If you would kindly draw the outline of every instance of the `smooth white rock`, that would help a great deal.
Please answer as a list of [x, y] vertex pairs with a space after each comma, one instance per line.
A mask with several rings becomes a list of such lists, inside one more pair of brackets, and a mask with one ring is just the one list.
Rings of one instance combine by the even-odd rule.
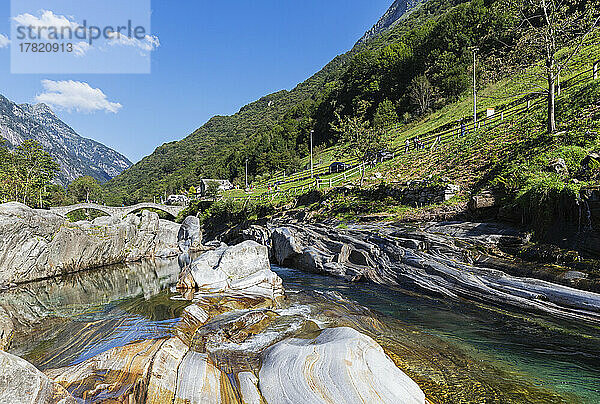
[[258, 378], [251, 372], [240, 372], [238, 376], [240, 391], [244, 404], [263, 404], [264, 402], [258, 388]]
[[40, 403], [53, 404], [75, 404], [76, 402], [71, 395], [58, 384], [51, 380], [31, 364], [23, 359], [7, 353], [0, 351], [0, 404], [36, 404]]
[[196, 289], [213, 293], [222, 293], [252, 297], [265, 297], [274, 300], [284, 294], [281, 278], [270, 269], [268, 249], [253, 241], [246, 241], [235, 246], [223, 246], [203, 254], [182, 271], [178, 287], [184, 289]]
[[269, 404], [324, 403], [349, 404], [363, 403], [368, 404], [400, 404], [425, 403], [425, 397], [418, 385], [398, 368], [373, 339], [350, 328], [342, 327], [324, 330], [316, 339], [288, 339], [278, 343], [265, 351], [259, 377], [259, 385], [262, 395]]

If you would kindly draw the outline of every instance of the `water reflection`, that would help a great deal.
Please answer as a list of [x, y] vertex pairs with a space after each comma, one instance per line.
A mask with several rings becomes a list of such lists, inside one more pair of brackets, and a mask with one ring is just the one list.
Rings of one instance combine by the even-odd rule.
[[17, 321], [11, 352], [24, 357], [41, 369], [71, 365], [85, 360], [109, 349], [135, 341], [160, 338], [171, 335], [171, 331], [181, 312], [190, 303], [171, 300], [170, 286], [176, 283], [179, 271], [177, 260], [156, 260], [109, 267], [68, 276], [62, 278], [33, 283], [0, 295], [0, 305], [4, 306]]

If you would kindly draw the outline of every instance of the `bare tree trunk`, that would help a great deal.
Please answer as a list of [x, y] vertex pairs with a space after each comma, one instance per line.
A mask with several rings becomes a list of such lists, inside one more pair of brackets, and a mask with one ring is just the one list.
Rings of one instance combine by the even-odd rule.
[[363, 185], [366, 171], [365, 167], [365, 163], [363, 162], [362, 161], [361, 178], [360, 183], [360, 187], [364, 186]]
[[553, 75], [550, 73], [548, 76], [548, 94], [547, 107], [548, 111], [547, 124], [547, 130], [550, 134], [556, 132], [555, 111], [555, 83]]

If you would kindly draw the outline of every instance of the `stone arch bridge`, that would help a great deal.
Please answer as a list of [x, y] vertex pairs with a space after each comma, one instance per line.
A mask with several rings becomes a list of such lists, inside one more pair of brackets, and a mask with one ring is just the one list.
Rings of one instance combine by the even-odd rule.
[[152, 209], [161, 211], [169, 214], [175, 218], [185, 207], [183, 206], [179, 206], [165, 205], [153, 203], [142, 203], [126, 207], [117, 207], [107, 206], [91, 203], [81, 203], [75, 205], [50, 208], [50, 211], [60, 216], [66, 217], [68, 214], [81, 209], [91, 209], [100, 211], [110, 216], [121, 218], [140, 210], [147, 209]]

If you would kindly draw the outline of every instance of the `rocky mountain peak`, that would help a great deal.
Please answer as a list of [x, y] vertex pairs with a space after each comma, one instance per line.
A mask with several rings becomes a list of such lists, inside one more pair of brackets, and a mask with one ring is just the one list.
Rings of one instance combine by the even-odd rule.
[[47, 104], [39, 103], [34, 105], [30, 104], [21, 104], [17, 106], [30, 118], [34, 117], [50, 119], [58, 120], [59, 119], [51, 108]]
[[46, 104], [42, 103], [38, 103], [33, 106], [33, 110], [35, 113], [44, 114], [50, 114], [54, 116], [56, 116], [53, 110]]
[[358, 44], [364, 43], [391, 28], [404, 17], [404, 16], [418, 5], [427, 0], [395, 0], [388, 10], [374, 26], [368, 31], [365, 34], [358, 42]]
[[66, 185], [80, 176], [89, 175], [102, 182], [109, 180], [131, 166], [131, 162], [124, 156], [104, 145], [90, 139], [83, 138], [57, 116], [48, 105], [41, 103], [35, 105], [27, 104], [18, 105], [0, 95], [0, 137], [6, 140], [10, 148], [15, 148], [28, 139], [34, 140], [41, 144], [43, 148], [53, 156], [60, 165], [60, 171], [57, 178], [57, 182]]

